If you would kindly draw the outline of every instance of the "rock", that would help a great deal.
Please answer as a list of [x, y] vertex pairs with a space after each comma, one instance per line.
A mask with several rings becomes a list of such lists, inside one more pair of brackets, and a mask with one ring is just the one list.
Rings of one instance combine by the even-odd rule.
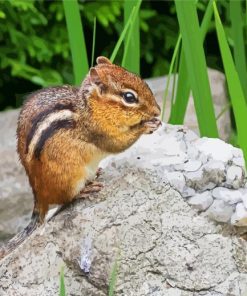
[[234, 157], [232, 160], [234, 165], [235, 164], [237, 166], [243, 167], [245, 164], [244, 165], [244, 160], [243, 156], [241, 157]]
[[228, 222], [231, 218], [232, 215], [234, 211], [233, 207], [230, 205], [229, 205], [222, 200], [214, 200], [213, 204], [211, 205], [207, 211], [208, 216], [214, 220], [220, 222]]
[[[240, 291], [247, 290], [247, 242], [214, 221], [234, 223], [238, 225], [240, 216], [241, 225], [247, 225], [247, 221], [244, 217], [243, 204], [247, 190], [244, 177], [238, 180], [239, 190], [225, 188], [227, 171], [233, 164], [233, 158], [241, 158], [241, 151], [216, 139], [204, 139], [200, 142], [197, 136], [185, 127], [164, 125], [152, 135], [144, 136], [134, 145], [123, 153], [109, 157], [102, 162], [103, 172], [101, 178], [106, 185], [102, 191], [89, 200], [82, 200], [72, 204], [69, 208], [38, 229], [17, 249], [1, 261], [0, 272], [0, 296], [26, 295], [35, 296], [58, 295], [59, 272], [65, 264], [65, 282], [68, 295], [96, 295], [103, 296], [108, 294], [109, 276], [117, 259], [118, 261], [117, 285], [115, 295], [133, 295], [137, 296], [152, 295], [175, 295], [188, 296], [215, 295], [220, 296], [227, 295], [242, 296]], [[18, 203], [14, 206], [21, 208], [26, 181], [16, 182], [19, 178], [26, 178], [22, 169], [18, 170], [16, 165], [12, 173], [3, 175], [0, 199]], [[216, 149], [224, 147], [232, 152], [227, 157], [219, 158], [219, 153], [212, 153], [214, 143]], [[12, 190], [16, 190], [17, 197], [11, 200]], [[0, 221], [1, 229], [6, 228], [4, 221]], [[199, 209], [200, 213], [190, 205], [191, 203]], [[210, 151], [204, 150], [209, 142]], [[9, 185], [4, 192], [4, 183]], [[5, 214], [9, 206], [5, 203]], [[212, 188], [207, 192], [202, 192], [207, 188]], [[6, 172], [9, 166], [4, 165]], [[32, 204], [31, 198], [29, 202], [31, 208]], [[185, 200], [182, 196], [190, 197]], [[215, 221], [209, 220], [208, 215]], [[4, 164], [4, 157], [0, 157]]]
[[188, 199], [188, 203], [200, 211], [204, 211], [213, 203], [213, 199], [210, 192], [209, 191], [205, 191], [205, 192], [196, 194], [192, 197]]
[[225, 166], [223, 162], [215, 160], [216, 159], [212, 159], [205, 163], [205, 164], [203, 167], [204, 175], [208, 182], [212, 182], [217, 185], [219, 185], [223, 183], [226, 177]]
[[238, 188], [240, 187], [239, 184], [240, 183], [242, 178], [244, 177], [242, 168], [238, 166], [232, 165], [227, 170], [226, 183], [230, 186], [234, 188]]
[[[214, 105], [215, 115], [218, 116], [221, 112], [227, 106], [229, 102], [226, 89], [225, 77], [223, 73], [213, 69], [208, 69], [208, 73]], [[150, 87], [152, 89], [159, 104], [162, 105], [164, 95], [165, 87], [167, 83], [167, 77], [159, 77], [146, 80]], [[192, 94], [189, 99], [188, 105], [185, 116], [184, 124], [198, 134], [199, 134], [198, 123], [195, 109]], [[231, 127], [230, 108], [224, 112], [217, 122], [217, 124], [220, 136], [223, 140], [228, 140], [230, 135]], [[165, 112], [165, 121], [167, 122], [170, 115], [171, 103], [172, 87], [172, 83], [170, 83], [168, 97], [166, 101]]]
[[232, 149], [233, 147], [231, 145], [224, 142], [219, 139], [201, 138], [199, 139], [198, 139], [196, 144], [199, 151], [214, 160], [224, 162], [222, 163], [226, 163], [229, 161], [233, 158], [233, 153]]
[[[206, 217], [198, 216], [197, 212], [188, 205], [179, 194], [168, 185], [162, 185], [163, 176], [157, 171], [132, 167], [132, 159], [126, 159], [125, 164], [115, 162], [116, 167], [109, 161], [101, 177], [108, 185], [93, 200], [82, 200], [75, 203], [37, 230], [16, 250], [10, 255], [1, 261], [0, 272], [0, 296], [26, 295], [36, 296], [58, 295], [59, 287], [59, 271], [65, 265], [65, 282], [67, 295], [91, 295], [108, 296], [109, 278], [115, 262], [118, 260], [118, 269], [115, 295], [175, 295], [200, 296], [202, 290], [209, 295], [213, 295], [214, 291], [219, 291], [218, 296], [226, 295], [232, 291], [232, 284], [236, 281], [247, 289], [247, 264], [243, 267], [243, 271], [238, 271], [238, 249], [241, 245], [230, 235], [223, 234], [222, 228], [209, 221]], [[129, 183], [125, 177], [130, 174], [138, 177], [134, 183]], [[247, 248], [247, 242], [241, 240], [242, 248]], [[240, 296], [240, 290], [235, 290], [235, 296]], [[149, 190], [143, 190], [144, 184], [148, 185]]]
[[228, 189], [229, 188], [220, 187], [216, 187], [218, 188], [213, 189], [212, 194], [214, 198], [222, 200], [227, 203], [231, 204], [231, 205], [239, 202], [242, 201], [242, 194], [240, 191]]
[[236, 205], [236, 209], [235, 212], [232, 216], [231, 219], [231, 223], [238, 226], [245, 226], [247, 221], [247, 211], [243, 204], [244, 203], [239, 203]]
[[180, 192], [183, 192], [185, 185], [185, 180], [184, 175], [180, 172], [167, 172], [165, 176], [167, 179], [168, 183]]
[[241, 198], [244, 205], [247, 210], [247, 190], [246, 189], [242, 191], [242, 193]]
[[191, 172], [199, 170], [202, 164], [203, 163], [199, 160], [188, 160], [190, 161], [186, 162], [183, 169], [188, 172]]

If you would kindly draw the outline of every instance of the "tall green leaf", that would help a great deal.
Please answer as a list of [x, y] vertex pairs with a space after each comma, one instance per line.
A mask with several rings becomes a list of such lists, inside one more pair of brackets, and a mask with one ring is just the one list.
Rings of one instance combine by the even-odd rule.
[[59, 296], [66, 296], [65, 284], [64, 281], [64, 267], [62, 267], [60, 273], [60, 285]]
[[94, 22], [93, 31], [93, 35], [92, 50], [91, 63], [91, 67], [93, 66], [94, 62], [95, 48], [96, 32], [96, 17], [94, 17]]
[[[128, 34], [124, 44], [124, 55], [122, 63], [122, 66], [128, 69], [128, 70], [138, 74], [140, 73], [140, 39], [139, 20], [139, 16], [137, 13], [137, 16], [130, 26]], [[137, 0], [131, 0], [133, 1], [125, 0], [124, 3], [124, 21], [125, 25], [126, 25], [130, 16], [134, 6], [137, 6], [137, 8], [139, 12], [139, 7], [141, 3], [141, 1]]]
[[69, 39], [70, 46], [72, 57], [74, 76], [74, 81], [76, 85], [80, 84], [81, 82], [88, 72], [89, 68], [88, 64], [88, 60], [85, 42], [83, 31], [82, 24], [80, 16], [79, 7], [77, 0], [63, 0], [63, 4], [65, 13], [66, 20]]
[[[170, 116], [169, 123], [174, 124], [183, 124], [190, 93], [190, 87], [187, 70], [186, 62], [183, 50], [183, 46], [182, 49], [180, 59], [178, 77], [178, 85], [176, 94], [176, 98], [174, 104], [171, 105], [171, 112]], [[204, 41], [213, 13], [213, 0], [210, 0], [209, 2], [201, 24], [201, 30], [202, 38]]]
[[125, 40], [127, 32], [130, 27], [132, 23], [134, 23], [137, 17], [139, 9], [141, 2], [141, 0], [138, 0], [136, 5], [132, 8], [132, 11], [130, 15], [129, 16], [128, 20], [125, 25], [123, 31], [122, 31], [120, 36], [115, 46], [110, 58], [111, 62], [114, 62], [115, 59], [121, 45], [124, 40]]
[[176, 9], [181, 32], [184, 52], [187, 67], [187, 71], [190, 84], [193, 93], [194, 101], [201, 136], [218, 137], [218, 134], [211, 94], [207, 72], [205, 56], [203, 48], [203, 41], [200, 29], [196, 8], [196, 3], [193, 1], [185, 1], [175, 0]]
[[171, 77], [175, 62], [178, 52], [181, 41], [181, 35], [180, 33], [173, 53], [172, 59], [170, 65], [169, 71], [167, 79], [166, 87], [164, 92], [164, 96], [162, 104], [161, 118], [162, 120], [164, 119], [165, 107], [168, 94], [170, 82]]
[[215, 1], [214, 4], [213, 2], [217, 35], [222, 59], [226, 77], [230, 96], [237, 128], [238, 138], [238, 142], [244, 153], [245, 160], [247, 160], [247, 139], [246, 135], [247, 119], [247, 107], [244, 95], [238, 75], [231, 53], [223, 27], [221, 21], [217, 8]]
[[109, 286], [109, 289], [108, 296], [112, 296], [114, 295], [115, 287], [116, 289], [117, 276], [119, 268], [119, 261], [120, 255], [120, 251], [118, 251], [113, 267], [111, 271]]
[[232, 32], [231, 36], [233, 40], [234, 44], [234, 57], [236, 68], [237, 71], [239, 76], [242, 88], [244, 92], [246, 103], [247, 101], [247, 71], [246, 56], [244, 40], [244, 36], [243, 27], [244, 25], [242, 15], [242, 1], [240, 0], [229, 1], [229, 5], [231, 24], [231, 28]]

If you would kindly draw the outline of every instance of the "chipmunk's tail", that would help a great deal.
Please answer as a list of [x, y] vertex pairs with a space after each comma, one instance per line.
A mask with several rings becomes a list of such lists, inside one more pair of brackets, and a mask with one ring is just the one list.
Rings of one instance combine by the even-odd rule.
[[32, 214], [30, 223], [19, 233], [12, 238], [12, 239], [7, 242], [7, 244], [1, 247], [0, 248], [0, 260], [11, 252], [15, 249], [29, 236], [30, 236], [33, 231], [37, 228], [40, 223], [40, 217], [38, 212], [34, 209], [33, 213]]

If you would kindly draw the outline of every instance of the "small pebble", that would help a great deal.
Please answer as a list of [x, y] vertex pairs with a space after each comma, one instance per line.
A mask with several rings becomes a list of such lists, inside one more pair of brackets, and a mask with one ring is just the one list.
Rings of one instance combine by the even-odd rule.
[[224, 187], [216, 187], [212, 192], [213, 197], [219, 200], [221, 200], [231, 205], [239, 202], [242, 201], [242, 194], [240, 191], [226, 188]]
[[233, 208], [231, 205], [227, 204], [222, 200], [214, 200], [213, 204], [209, 207], [206, 213], [207, 213], [210, 218], [216, 221], [221, 222], [227, 222], [230, 220], [233, 213]]
[[184, 164], [184, 170], [188, 172], [193, 172], [199, 170], [200, 166], [201, 168], [202, 162], [198, 160], [190, 160]]
[[233, 165], [234, 166], [230, 166], [227, 170], [226, 181], [227, 184], [232, 186], [234, 188], [239, 188], [241, 186], [243, 174], [242, 168], [241, 168], [237, 166]]
[[219, 139], [209, 138], [201, 138], [194, 142], [195, 143], [200, 152], [208, 156], [214, 160], [216, 160], [221, 161], [225, 163], [232, 159], [233, 157], [233, 150], [232, 152], [233, 147], [230, 145]]
[[165, 176], [171, 186], [172, 186], [180, 192], [183, 192], [185, 185], [185, 180], [184, 175], [180, 172], [167, 172]]
[[197, 209], [201, 211], [204, 211], [210, 207], [213, 202], [213, 199], [211, 195], [210, 191], [206, 191], [202, 193], [198, 193], [194, 196], [188, 199], [188, 203]]
[[236, 205], [236, 209], [234, 214], [232, 215], [231, 220], [231, 224], [239, 226], [246, 226], [247, 224], [247, 211], [243, 204], [244, 203], [239, 203]]
[[245, 165], [243, 157], [235, 157], [232, 159], [233, 163], [234, 164], [238, 166], [243, 167]]

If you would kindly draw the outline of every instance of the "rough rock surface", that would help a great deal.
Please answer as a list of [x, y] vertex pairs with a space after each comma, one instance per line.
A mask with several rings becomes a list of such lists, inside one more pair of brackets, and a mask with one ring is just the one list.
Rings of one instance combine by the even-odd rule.
[[[238, 208], [247, 212], [242, 201], [246, 194], [244, 169], [240, 166], [243, 175], [236, 174], [236, 182], [232, 186], [227, 180], [227, 171], [233, 164], [233, 158], [242, 159], [241, 151], [217, 140], [207, 139], [198, 139], [194, 133], [182, 127], [164, 126], [151, 136], [144, 136], [130, 149], [124, 153], [106, 159], [102, 164], [104, 171], [101, 179], [107, 186], [91, 200], [78, 201], [65, 210], [48, 223], [39, 228], [15, 251], [1, 261], [0, 272], [0, 295], [6, 296], [23, 295], [38, 296], [58, 295], [59, 285], [59, 273], [61, 266], [65, 265], [65, 282], [68, 295], [107, 296], [109, 276], [116, 261], [118, 261], [118, 275], [115, 295], [128, 296], [160, 295], [171, 296], [244, 296], [247, 291], [247, 243], [242, 232], [242, 228], [234, 228], [226, 224], [218, 224], [208, 218], [207, 213], [215, 202], [219, 201], [232, 208], [232, 215], [236, 215]], [[196, 196], [206, 190], [214, 201], [205, 212], [194, 209], [187, 201], [187, 197]], [[222, 199], [220, 190], [227, 190], [227, 198]], [[241, 201], [236, 195], [232, 193], [241, 192]], [[222, 149], [222, 153], [218, 153], [217, 144]], [[219, 186], [218, 192], [211, 193]], [[232, 189], [241, 186], [240, 190]]]

